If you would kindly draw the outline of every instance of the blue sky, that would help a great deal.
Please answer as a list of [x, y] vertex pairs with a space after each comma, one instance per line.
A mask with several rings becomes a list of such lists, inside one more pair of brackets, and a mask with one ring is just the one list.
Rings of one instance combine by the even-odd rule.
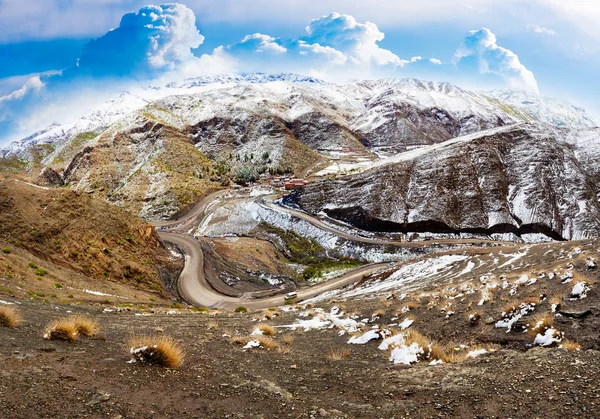
[[0, 144], [23, 137], [54, 122], [61, 122], [108, 99], [120, 89], [206, 74], [249, 71], [282, 71], [304, 73], [334, 81], [342, 81], [354, 78], [409, 77], [449, 81], [472, 89], [515, 88], [567, 100], [586, 109], [599, 120], [600, 106], [596, 94], [600, 89], [600, 27], [600, 2], [592, 0], [505, 0], [501, 2], [490, 0], [421, 0], [417, 2], [391, 1], [323, 0], [311, 2], [284, 0], [192, 0], [173, 5], [148, 7], [147, 0], [0, 0]]

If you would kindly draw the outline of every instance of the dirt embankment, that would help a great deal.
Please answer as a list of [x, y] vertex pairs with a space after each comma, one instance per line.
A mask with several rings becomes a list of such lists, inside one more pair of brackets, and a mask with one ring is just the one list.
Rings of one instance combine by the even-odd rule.
[[[114, 206], [93, 198], [84, 193], [79, 193], [64, 189], [45, 189], [10, 180], [0, 183], [0, 242], [5, 250], [5, 255], [18, 249], [28, 252], [37, 258], [77, 273], [89, 276], [91, 284], [95, 281], [111, 281], [137, 288], [164, 292], [158, 267], [161, 272], [174, 272], [181, 267], [172, 261], [171, 255], [162, 245], [154, 229], [134, 216]], [[8, 258], [4, 273], [19, 277], [18, 267], [10, 267], [10, 257], [4, 256]]]

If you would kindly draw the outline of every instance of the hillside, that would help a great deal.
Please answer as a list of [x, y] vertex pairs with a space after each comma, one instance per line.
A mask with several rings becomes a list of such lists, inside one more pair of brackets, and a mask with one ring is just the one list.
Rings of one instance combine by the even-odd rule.
[[129, 296], [135, 290], [152, 294], [157, 298], [167, 297], [161, 278], [161, 272], [165, 280], [171, 275], [177, 275], [180, 263], [173, 260], [171, 255], [163, 246], [153, 228], [123, 210], [92, 198], [88, 194], [71, 191], [67, 189], [47, 189], [33, 186], [11, 179], [0, 182], [0, 247], [2, 248], [0, 274], [3, 278], [4, 289], [15, 295], [21, 295], [29, 291], [55, 294], [59, 298], [66, 298], [66, 294], [75, 294], [77, 299], [86, 294], [82, 289], [104, 290], [96, 295], [113, 295], [114, 291], [105, 291], [115, 287]]
[[486, 233], [542, 233], [555, 239], [578, 239], [597, 236], [600, 232], [600, 209], [597, 199], [597, 181], [592, 172], [585, 169], [570, 145], [561, 141], [560, 133], [541, 125], [528, 123], [488, 131], [458, 138], [433, 146], [418, 149], [381, 161], [372, 168], [355, 175], [311, 184], [298, 193], [293, 199], [303, 209], [314, 214], [323, 212], [331, 217], [371, 231], [394, 231], [452, 233], [461, 232]]

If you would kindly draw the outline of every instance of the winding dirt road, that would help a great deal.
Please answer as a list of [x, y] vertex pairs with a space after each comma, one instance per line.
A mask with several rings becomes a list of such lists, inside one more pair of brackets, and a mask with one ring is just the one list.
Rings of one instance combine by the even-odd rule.
[[[206, 280], [204, 273], [204, 259], [199, 242], [190, 234], [190, 230], [204, 218], [206, 208], [212, 201], [225, 195], [228, 191], [218, 191], [209, 194], [204, 197], [184, 216], [178, 220], [152, 223], [151, 224], [159, 229], [158, 234], [162, 240], [173, 243], [179, 247], [185, 254], [185, 265], [178, 282], [178, 289], [181, 296], [187, 302], [195, 305], [213, 308], [232, 309], [242, 306], [251, 309], [261, 309], [281, 305], [285, 302], [283, 295], [253, 299], [237, 298], [223, 295], [215, 291]], [[363, 266], [340, 277], [312, 287], [297, 290], [298, 300], [310, 298], [355, 282], [387, 265], [387, 262]]]
[[[157, 228], [161, 240], [173, 243], [179, 247], [185, 254], [185, 266], [179, 278], [178, 289], [181, 297], [189, 303], [200, 306], [225, 309], [234, 309], [240, 306], [252, 309], [262, 309], [283, 304], [285, 301], [282, 295], [252, 299], [227, 296], [221, 294], [214, 290], [208, 282], [204, 274], [204, 261], [200, 243], [192, 236], [192, 230], [205, 218], [208, 205], [216, 199], [220, 199], [230, 191], [224, 190], [210, 193], [199, 200], [189, 212], [178, 220], [150, 223]], [[383, 239], [358, 237], [337, 229], [306, 213], [278, 206], [273, 203], [270, 196], [265, 199], [258, 198], [259, 203], [273, 210], [283, 212], [307, 221], [319, 228], [326, 230], [349, 240], [371, 244], [417, 248], [439, 243], [481, 243], [487, 240], [440, 240], [425, 242], [403, 242]], [[385, 267], [389, 263], [378, 263], [364, 266], [329, 281], [303, 289], [297, 290], [298, 300], [308, 299], [329, 291], [351, 284]]]

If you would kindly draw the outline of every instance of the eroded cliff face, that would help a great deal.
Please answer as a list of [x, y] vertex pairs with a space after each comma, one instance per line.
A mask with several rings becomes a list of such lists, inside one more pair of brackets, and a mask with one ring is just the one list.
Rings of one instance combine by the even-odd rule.
[[518, 233], [541, 232], [557, 239], [577, 239], [596, 236], [600, 233], [600, 208], [596, 199], [597, 189], [595, 181], [580, 163], [572, 147], [559, 139], [557, 131], [535, 124], [522, 124], [455, 139], [444, 143], [402, 154], [394, 158], [392, 162], [340, 180], [329, 180], [306, 186], [295, 198], [300, 207], [312, 213], [325, 212], [330, 216], [365, 229], [376, 231], [485, 232], [514, 232]]

